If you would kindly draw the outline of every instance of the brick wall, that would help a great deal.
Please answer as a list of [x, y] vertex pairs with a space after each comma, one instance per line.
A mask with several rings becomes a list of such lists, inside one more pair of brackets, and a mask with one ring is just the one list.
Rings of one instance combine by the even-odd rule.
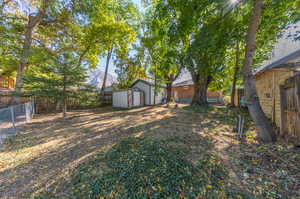
[[[194, 85], [188, 85], [184, 86], [180, 86], [174, 87], [172, 89], [172, 95], [175, 99], [183, 99], [183, 101], [189, 102], [193, 98], [194, 92]], [[212, 98], [220, 98], [223, 96], [219, 93], [221, 92], [213, 91], [208, 91], [207, 96], [207, 97]]]
[[181, 98], [185, 99], [190, 98], [191, 100], [194, 94], [194, 86], [192, 85], [186, 85], [188, 86], [183, 86], [173, 87], [172, 90], [172, 94], [175, 99], [177, 98], [179, 99], [183, 99]]

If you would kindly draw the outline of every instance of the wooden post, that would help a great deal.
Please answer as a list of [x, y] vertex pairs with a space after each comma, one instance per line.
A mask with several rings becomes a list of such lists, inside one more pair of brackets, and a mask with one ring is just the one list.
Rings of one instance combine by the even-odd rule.
[[276, 90], [275, 83], [275, 71], [273, 71], [273, 83], [272, 81], [273, 86], [272, 91], [273, 89], [272, 98], [272, 121], [275, 122], [276, 122], [276, 92], [275, 88]]
[[244, 126], [244, 116], [240, 115], [238, 117], [238, 131], [239, 139], [242, 139], [243, 138]]
[[11, 106], [10, 109], [11, 114], [11, 118], [14, 130], [15, 130], [15, 135], [17, 132], [17, 130], [15, 124], [14, 112], [13, 107], [15, 106]]
[[280, 134], [282, 136], [284, 135], [286, 128], [286, 116], [285, 112], [286, 104], [286, 95], [284, 87], [281, 84], [280, 89], [280, 101], [281, 117]]
[[294, 82], [295, 89], [296, 111], [295, 126], [296, 130], [295, 132], [297, 137], [300, 137], [300, 75], [299, 75], [295, 77]]

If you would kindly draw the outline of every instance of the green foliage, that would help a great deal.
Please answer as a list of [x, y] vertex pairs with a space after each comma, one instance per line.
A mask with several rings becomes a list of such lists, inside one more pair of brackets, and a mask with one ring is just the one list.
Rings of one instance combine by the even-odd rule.
[[146, 79], [147, 77], [145, 69], [140, 62], [141, 61], [137, 58], [128, 57], [130, 56], [128, 55], [124, 57], [117, 58], [115, 62], [116, 64], [116, 72], [118, 76], [118, 82], [119, 82], [117, 86], [122, 89], [128, 88], [133, 84], [135, 80], [140, 79]]
[[24, 87], [26, 91], [26, 95], [34, 96], [39, 97], [47, 97], [59, 100], [62, 100], [67, 98], [76, 96], [76, 92], [79, 88], [83, 87], [86, 77], [85, 70], [80, 66], [76, 62], [71, 56], [73, 56], [69, 54], [63, 54], [58, 57], [48, 61], [48, 63], [42, 66], [35, 68], [28, 72], [24, 79]]
[[114, 53], [120, 56], [124, 56], [128, 52], [129, 46], [135, 39], [136, 35], [133, 24], [136, 20], [138, 14], [137, 10], [130, 1], [122, 0], [115, 1], [111, 0], [98, 1], [94, 0], [93, 3], [93, 9], [88, 14], [89, 18], [89, 23], [84, 27], [84, 31], [83, 38], [81, 41], [81, 45], [86, 49], [88, 49], [87, 54], [87, 59], [91, 67], [96, 67], [99, 61], [99, 57], [106, 56], [112, 48]]
[[186, 49], [182, 42], [169, 33], [170, 24], [173, 19], [172, 12], [166, 12], [166, 10], [162, 10], [159, 5], [160, 4], [153, 3], [152, 7], [148, 9], [143, 25], [145, 30], [141, 39], [142, 45], [144, 47], [147, 60], [148, 69], [150, 74], [154, 76], [162, 82], [167, 84], [171, 84], [178, 76], [184, 66], [182, 62], [184, 55]]
[[[194, 76], [211, 76], [214, 82], [209, 86], [215, 89], [228, 88], [228, 84], [231, 84], [234, 65], [234, 52], [237, 41], [242, 46], [245, 46], [245, 39], [252, 8], [252, 1], [241, 1], [235, 5], [229, 1], [211, 0], [194, 0], [190, 1], [178, 0], [159, 0], [157, 1], [152, 1], [152, 9], [149, 9], [147, 21], [149, 25], [147, 30], [152, 30], [151, 34], [147, 35], [149, 45], [153, 44], [154, 54], [154, 62], [162, 63], [163, 59], [168, 64], [162, 64], [162, 68], [156, 67], [157, 71], [167, 75], [165, 68], [168, 69], [172, 59], [172, 54], [167, 53], [174, 45], [179, 52], [175, 57], [179, 59], [179, 55], [184, 57], [183, 62], [176, 62], [176, 66], [183, 65], [191, 71]], [[276, 40], [280, 36], [281, 32], [299, 18], [299, 1], [288, 0], [284, 1], [274, 0], [265, 0], [265, 4], [261, 21], [257, 37], [257, 50], [255, 54], [255, 66], [259, 66], [262, 62], [268, 58]], [[244, 52], [243, 47], [241, 47], [241, 60], [243, 60]], [[239, 80], [238, 85], [242, 82]]]

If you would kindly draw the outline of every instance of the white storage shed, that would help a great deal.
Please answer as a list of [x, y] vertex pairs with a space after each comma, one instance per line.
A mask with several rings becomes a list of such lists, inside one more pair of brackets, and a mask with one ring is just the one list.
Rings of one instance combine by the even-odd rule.
[[144, 92], [145, 101], [145, 105], [154, 105], [161, 104], [163, 103], [163, 99], [166, 98], [166, 88], [162, 87], [161, 86], [159, 90], [155, 95], [155, 87], [153, 83], [143, 80], [136, 80], [131, 87], [131, 88], [140, 90]]
[[141, 107], [145, 105], [144, 102], [144, 94], [143, 92], [136, 89], [128, 89], [130, 90], [126, 90], [114, 91], [112, 95], [112, 104], [114, 108], [130, 108]]

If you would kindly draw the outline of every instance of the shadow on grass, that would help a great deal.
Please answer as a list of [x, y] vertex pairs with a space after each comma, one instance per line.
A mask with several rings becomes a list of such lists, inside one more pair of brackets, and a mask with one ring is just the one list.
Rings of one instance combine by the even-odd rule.
[[245, 120], [244, 127], [244, 132], [247, 133], [253, 126], [253, 122], [247, 109], [233, 108], [229, 108], [225, 106], [203, 105], [205, 106], [189, 106], [183, 107], [184, 110], [202, 114], [206, 116], [206, 118], [210, 119], [209, 123], [207, 125], [211, 127], [212, 127], [219, 123], [220, 122], [223, 124], [230, 125], [234, 127], [237, 125], [238, 121], [238, 115], [240, 115], [244, 116]]
[[[116, 145], [106, 153], [100, 153], [93, 159], [79, 166], [74, 172], [70, 180], [66, 182], [61, 183], [58, 187], [50, 188], [35, 198], [58, 198], [63, 196], [59, 194], [64, 193], [66, 198], [101, 198], [114, 199], [129, 198], [133, 199], [148, 198], [220, 198], [224, 197], [229, 198], [250, 198], [244, 194], [233, 191], [228, 185], [228, 173], [221, 160], [217, 157], [211, 154], [210, 150], [213, 145], [207, 139], [201, 138], [203, 144], [207, 146], [199, 153], [198, 162], [194, 164], [186, 158], [191, 149], [189, 143], [194, 140], [184, 137], [174, 137], [166, 139], [138, 138], [130, 138], [122, 141]], [[58, 193], [53, 193], [54, 188]], [[192, 135], [198, 138], [199, 135]]]
[[[187, 194], [192, 187], [193, 177], [184, 175], [188, 173], [196, 176], [207, 175], [204, 179], [200, 178], [198, 180], [204, 180], [208, 176], [211, 180], [215, 172], [209, 169], [203, 173], [196, 171], [200, 161], [214, 161], [216, 148], [234, 137], [230, 132], [235, 115], [230, 111], [222, 109], [218, 112], [203, 114], [192, 113], [181, 109], [170, 109], [154, 107], [147, 107], [125, 111], [112, 111], [108, 109], [104, 111], [81, 111], [81, 116], [76, 113], [64, 121], [59, 118], [46, 120], [39, 123], [33, 123], [23, 137], [18, 137], [14, 147], [0, 153], [9, 153], [24, 149], [49, 143], [54, 140], [64, 139], [61, 144], [53, 147], [49, 150], [41, 150], [41, 153], [15, 166], [0, 172], [0, 178], [6, 182], [0, 185], [0, 197], [28, 198], [41, 190], [46, 192], [45, 198], [52, 196], [58, 198], [76, 198], [76, 194], [85, 193], [84, 191], [91, 191], [86, 194], [109, 193], [110, 188], [115, 191], [111, 196], [117, 196], [129, 189], [126, 183], [134, 183], [134, 180], [140, 181], [146, 191], [150, 194], [156, 194], [161, 187], [168, 190], [172, 185], [158, 182], [151, 174], [152, 169], [155, 175], [166, 172], [161, 182], [166, 182], [178, 171], [178, 176], [174, 178], [176, 186], [172, 186], [177, 193]], [[196, 184], [203, 186], [209, 185], [205, 190], [207, 191], [214, 187], [213, 182], [207, 180], [206, 184]], [[215, 139], [221, 137], [213, 133], [225, 134], [227, 135], [222, 137], [221, 142], [216, 143]], [[225, 184], [232, 180], [225, 175]], [[240, 191], [240, 185], [236, 182], [235, 188]], [[136, 173], [131, 177], [131, 171], [136, 169]], [[213, 159], [206, 160], [206, 153]], [[185, 181], [186, 185], [181, 184], [181, 178]], [[230, 150], [225, 144], [223, 150]], [[103, 185], [104, 190], [96, 190]], [[147, 186], [154, 182], [154, 187]], [[216, 163], [218, 164], [220, 159], [216, 158]], [[122, 188], [118, 192], [117, 185]], [[170, 162], [164, 166], [163, 162]], [[228, 164], [222, 162], [223, 167]], [[219, 182], [223, 182], [224, 175]], [[225, 185], [220, 188], [225, 190]], [[27, 140], [25, 144], [21, 141]], [[184, 168], [186, 172], [182, 174]], [[144, 181], [140, 179], [149, 179]]]
[[[70, 138], [79, 134], [83, 132], [87, 133], [93, 131], [93, 127], [110, 127], [115, 125], [111, 121], [112, 119], [129, 117], [137, 115], [144, 115], [151, 112], [155, 107], [150, 107], [140, 108], [128, 110], [120, 110], [116, 111], [109, 107], [96, 109], [86, 110], [79, 110], [71, 112], [68, 114], [67, 118], [62, 118], [60, 114], [56, 115], [53, 119], [47, 119], [40, 122], [33, 122], [23, 126], [21, 131], [16, 137], [12, 137], [9, 141], [9, 146], [1, 150], [0, 152], [13, 152], [20, 151], [25, 148], [28, 148], [44, 144], [58, 139], [62, 137], [65, 138]], [[41, 116], [46, 117], [48, 115], [38, 115], [37, 117]], [[50, 118], [55, 114], [49, 114]], [[125, 126], [127, 123], [124, 123]]]
[[[8, 197], [25, 198], [37, 191], [46, 187], [65, 175], [76, 165], [86, 160], [96, 152], [105, 150], [125, 138], [130, 136], [167, 136], [171, 135], [172, 129], [165, 128], [164, 124], [169, 124], [176, 119], [176, 115], [168, 116], [155, 119], [157, 116], [156, 112], [162, 111], [151, 108], [132, 110], [119, 114], [119, 112], [105, 112], [97, 114], [84, 113], [87, 117], [83, 116], [65, 120], [57, 119], [49, 121], [44, 121], [39, 124], [33, 123], [25, 134], [17, 137], [11, 146], [1, 151], [1, 155], [5, 155], [9, 158], [11, 153], [16, 154], [19, 158], [24, 158], [20, 161], [0, 172], [0, 177], [5, 183], [1, 184], [0, 197]], [[87, 126], [76, 126], [82, 120], [85, 122], [91, 120]], [[31, 148], [34, 147], [43, 147], [44, 144], [51, 145], [50, 148]], [[63, 140], [59, 144], [52, 145], [52, 141], [58, 141]], [[18, 157], [12, 157], [8, 161], [16, 159]], [[164, 130], [165, 134], [157, 133], [154, 132], [161, 132]], [[117, 118], [117, 122], [110, 121]], [[146, 118], [140, 117], [147, 114]], [[41, 150], [35, 154], [36, 150]]]

